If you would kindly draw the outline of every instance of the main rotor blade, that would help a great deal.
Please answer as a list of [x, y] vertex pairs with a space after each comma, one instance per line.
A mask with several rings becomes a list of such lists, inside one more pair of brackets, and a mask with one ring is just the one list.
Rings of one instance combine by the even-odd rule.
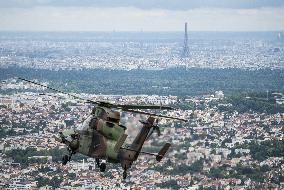
[[117, 108], [124, 110], [135, 109], [156, 109], [167, 110], [171, 110], [175, 109], [169, 106], [165, 106], [151, 105], [117, 105], [116, 104]]
[[46, 85], [44, 85], [40, 83], [36, 82], [26, 79], [18, 77], [18, 79], [34, 84], [39, 86], [44, 87], [46, 88], [54, 91], [57, 92], [68, 95], [74, 98], [82, 100], [86, 102], [97, 104], [97, 102], [91, 100], [85, 99], [81, 97], [65, 92], [54, 88], [50, 87]]
[[168, 116], [157, 114], [146, 112], [141, 111], [137, 110], [127, 109], [129, 110], [125, 110], [123, 111], [129, 112], [141, 114], [147, 115], [154, 116], [162, 118], [164, 118], [178, 120], [182, 121], [187, 122], [187, 120], [182, 118]]
[[129, 105], [115, 104], [107, 102], [99, 101], [97, 101], [97, 104], [104, 107], [120, 109], [124, 111], [135, 109], [157, 109], [168, 110], [172, 110], [175, 109], [169, 106], [165, 106], [151, 105]]
[[153, 116], [164, 118], [173, 119], [177, 120], [184, 121], [186, 122], [187, 120], [180, 118], [167, 116], [150, 113], [136, 110], [133, 109], [154, 109], [173, 110], [173, 108], [169, 106], [148, 105], [121, 105], [113, 104], [108, 102], [98, 101], [94, 101], [87, 99], [81, 98], [83, 97], [78, 96], [59, 90], [40, 83], [36, 82], [26, 79], [18, 77], [18, 79], [46, 88], [54, 91], [57, 92], [68, 95], [74, 98], [85, 101], [86, 103], [90, 103], [95, 104], [99, 106], [110, 108], [115, 108], [120, 109], [123, 111], [136, 113]]

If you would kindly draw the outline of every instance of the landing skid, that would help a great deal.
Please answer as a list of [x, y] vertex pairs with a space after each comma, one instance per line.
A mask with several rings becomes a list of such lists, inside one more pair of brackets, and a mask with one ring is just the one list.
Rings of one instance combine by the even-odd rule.
[[73, 152], [72, 150], [68, 149], [69, 153], [69, 155], [64, 155], [62, 158], [62, 165], [66, 165], [68, 161], [69, 163], [73, 154], [74, 155], [76, 152]]
[[106, 163], [101, 163], [99, 167], [101, 172], [105, 172], [106, 167]]
[[62, 159], [62, 165], [66, 165], [69, 160], [70, 162], [69, 156], [68, 155], [64, 155]]
[[100, 168], [100, 172], [105, 172], [106, 168], [106, 160], [102, 160], [102, 162], [99, 161], [101, 160], [97, 158], [95, 159], [96, 161], [96, 165]]
[[125, 180], [127, 176], [127, 169], [125, 164], [123, 174], [123, 179]]
[[125, 169], [123, 172], [123, 179], [126, 179], [127, 175], [127, 171]]

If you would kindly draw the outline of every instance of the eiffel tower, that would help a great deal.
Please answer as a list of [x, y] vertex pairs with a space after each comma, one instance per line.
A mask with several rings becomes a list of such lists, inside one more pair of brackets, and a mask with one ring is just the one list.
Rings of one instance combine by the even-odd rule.
[[184, 42], [182, 54], [182, 58], [186, 58], [189, 57], [189, 52], [188, 41], [187, 26], [187, 22], [185, 23], [185, 27]]

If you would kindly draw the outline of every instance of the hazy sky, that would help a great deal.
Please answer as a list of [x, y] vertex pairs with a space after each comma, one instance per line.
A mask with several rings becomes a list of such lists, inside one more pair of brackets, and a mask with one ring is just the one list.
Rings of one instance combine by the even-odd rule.
[[182, 31], [184, 22], [189, 22], [189, 30], [194, 31], [275, 31], [284, 30], [284, 0], [0, 0], [0, 30], [19, 31], [123, 31]]

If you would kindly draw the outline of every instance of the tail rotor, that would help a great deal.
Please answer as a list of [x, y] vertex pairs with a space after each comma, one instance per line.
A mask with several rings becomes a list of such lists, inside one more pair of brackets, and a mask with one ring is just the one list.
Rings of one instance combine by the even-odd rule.
[[152, 123], [150, 132], [149, 133], [146, 139], [147, 141], [155, 131], [155, 134], [156, 132], [158, 137], [159, 135], [160, 137], [161, 133], [159, 126], [158, 127], [159, 120], [157, 117], [153, 123]]

